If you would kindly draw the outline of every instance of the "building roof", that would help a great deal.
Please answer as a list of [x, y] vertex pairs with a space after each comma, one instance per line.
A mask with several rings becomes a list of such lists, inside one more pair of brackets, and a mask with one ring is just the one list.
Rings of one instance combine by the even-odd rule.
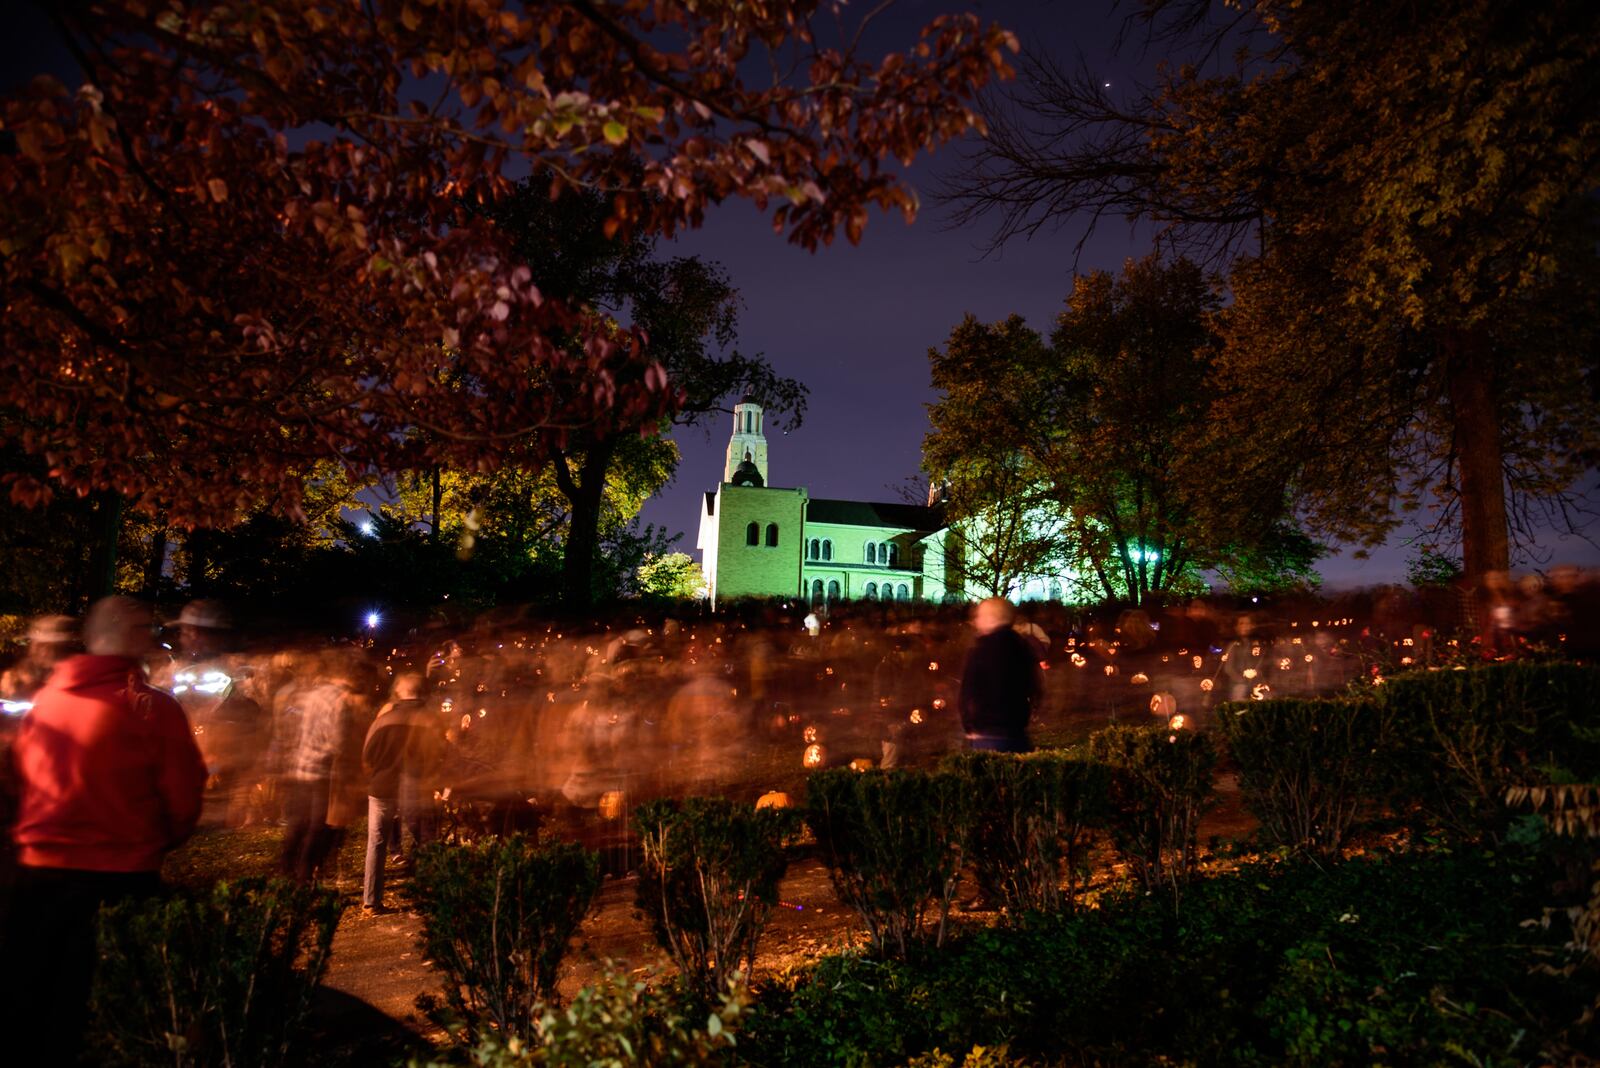
[[922, 531], [935, 531], [944, 527], [943, 508], [901, 503], [888, 503], [812, 498], [807, 505], [806, 522], [879, 527], [894, 527]]

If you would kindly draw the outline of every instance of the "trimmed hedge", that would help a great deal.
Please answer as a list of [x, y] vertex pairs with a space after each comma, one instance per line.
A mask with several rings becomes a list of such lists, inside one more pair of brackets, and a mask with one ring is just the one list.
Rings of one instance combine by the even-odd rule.
[[1507, 663], [1453, 671], [1416, 672], [1393, 677], [1374, 692], [1396, 730], [1396, 804], [1401, 807], [1418, 805], [1422, 813], [1459, 832], [1502, 834], [1510, 817], [1503, 801], [1507, 787], [1526, 784], [1600, 781], [1600, 668], [1561, 663]]
[[[971, 793], [957, 776], [903, 771], [857, 771], [838, 769], [815, 773], [809, 778], [806, 816], [841, 902], [858, 912], [877, 953], [904, 956], [924, 941], [942, 944], [961, 868], [973, 809]], [[931, 919], [933, 927], [931, 938], [925, 928]]]
[[95, 1034], [91, 1044], [97, 1063], [138, 1066], [260, 1068], [301, 1062], [306, 1053], [292, 1046], [305, 1021], [313, 993], [324, 975], [342, 907], [335, 893], [284, 881], [255, 879], [218, 883], [206, 893], [127, 903], [101, 911], [94, 998]]
[[657, 942], [673, 957], [687, 985], [708, 999], [726, 990], [730, 979], [742, 968], [753, 968], [758, 940], [778, 899], [778, 885], [788, 865], [784, 847], [800, 829], [798, 812], [777, 808], [758, 809], [722, 798], [695, 798], [656, 801], [639, 807], [632, 818], [643, 852], [637, 887], [636, 905], [650, 920]]
[[1215, 749], [1207, 733], [1156, 726], [1111, 726], [1089, 736], [1088, 753], [1095, 760], [1111, 768], [1108, 819], [1113, 842], [1146, 887], [1177, 886], [1189, 880], [1196, 866], [1199, 817], [1211, 798]]
[[1463, 850], [1359, 860], [1328, 868], [1304, 861], [1257, 865], [1192, 884], [1180, 915], [1158, 898], [1134, 892], [1104, 902], [1102, 907], [965, 933], [938, 953], [902, 962], [848, 954], [829, 957], [765, 991], [739, 1047], [751, 1063], [774, 1066], [894, 1065], [931, 1052], [1007, 1044], [1012, 1055], [1050, 1063], [1304, 1065], [1340, 1064], [1539, 1063], [1540, 1047], [1597, 992], [1592, 973], [1576, 984], [1530, 970], [1543, 953], [1559, 948], [1563, 933], [1522, 924], [1539, 910], [1555, 867], [1539, 854]]
[[1109, 775], [1105, 767], [1061, 751], [1042, 751], [1024, 755], [973, 752], [948, 755], [940, 767], [963, 782], [971, 792], [974, 813], [966, 853], [985, 892], [1015, 918], [1029, 911], [1058, 912], [1072, 907], [1081, 880], [1086, 883], [1091, 828], [1105, 818]]
[[493, 1035], [514, 1036], [531, 1034], [542, 1011], [539, 1004], [552, 996], [571, 937], [592, 903], [601, 883], [598, 856], [572, 843], [558, 842], [536, 848], [519, 836], [464, 845], [432, 844], [419, 853], [414, 883], [423, 920], [422, 948], [443, 975], [446, 1005], [473, 1043]]
[[1214, 720], [1239, 770], [1239, 785], [1247, 808], [1259, 819], [1263, 834], [1271, 843], [1325, 857], [1337, 857], [1362, 807], [1381, 797], [1393, 772], [1392, 739], [1385, 707], [1370, 701], [1277, 699], [1224, 704], [1218, 708]]

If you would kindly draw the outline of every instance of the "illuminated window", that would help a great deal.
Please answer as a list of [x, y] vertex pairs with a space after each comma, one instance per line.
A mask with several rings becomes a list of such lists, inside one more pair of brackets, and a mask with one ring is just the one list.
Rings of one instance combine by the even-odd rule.
[[759, 525], [755, 522], [751, 522], [747, 525], [746, 534], [746, 541], [748, 546], [755, 546], [759, 545], [760, 533]]
[[866, 584], [863, 593], [864, 597], [868, 599], [872, 599], [877, 597], [878, 591], [877, 583], [870, 582]]
[[769, 523], [766, 528], [766, 545], [769, 547], [776, 547], [779, 543], [779, 528], [777, 524], [773, 523]]

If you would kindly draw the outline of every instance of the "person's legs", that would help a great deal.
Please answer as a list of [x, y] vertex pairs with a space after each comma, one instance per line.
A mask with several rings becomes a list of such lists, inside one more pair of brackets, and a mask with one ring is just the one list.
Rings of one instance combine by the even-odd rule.
[[88, 1028], [90, 1002], [96, 958], [96, 917], [102, 905], [159, 894], [160, 884], [156, 873], [114, 873], [25, 867], [19, 874], [17, 892], [7, 929], [0, 941], [0, 1025], [20, 1046], [19, 1063], [75, 1064]]
[[292, 878], [301, 878], [307, 846], [307, 839], [312, 829], [309, 812], [311, 803], [310, 784], [298, 779], [286, 779], [282, 784], [285, 827], [282, 857], [282, 869], [285, 875]]
[[392, 799], [384, 799], [368, 796], [368, 824], [363, 889], [363, 906], [377, 909], [383, 905], [384, 871], [390, 830], [395, 821], [396, 802]]

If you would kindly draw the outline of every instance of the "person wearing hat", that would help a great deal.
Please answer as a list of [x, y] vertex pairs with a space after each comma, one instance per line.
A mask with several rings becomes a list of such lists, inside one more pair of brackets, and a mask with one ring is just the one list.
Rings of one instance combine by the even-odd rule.
[[9, 703], [25, 704], [30, 702], [35, 692], [42, 687], [56, 665], [78, 651], [79, 636], [75, 619], [64, 615], [45, 615], [37, 618], [30, 623], [27, 635], [27, 647], [23, 657], [0, 676], [0, 697]]
[[188, 714], [211, 777], [211, 789], [225, 802], [224, 819], [232, 827], [248, 821], [253, 790], [250, 773], [265, 742], [265, 722], [260, 703], [248, 693], [243, 678], [248, 673], [243, 661], [227, 652], [233, 636], [233, 620], [224, 606], [215, 600], [197, 599], [186, 604], [175, 621], [178, 645], [170, 668], [158, 674]]

